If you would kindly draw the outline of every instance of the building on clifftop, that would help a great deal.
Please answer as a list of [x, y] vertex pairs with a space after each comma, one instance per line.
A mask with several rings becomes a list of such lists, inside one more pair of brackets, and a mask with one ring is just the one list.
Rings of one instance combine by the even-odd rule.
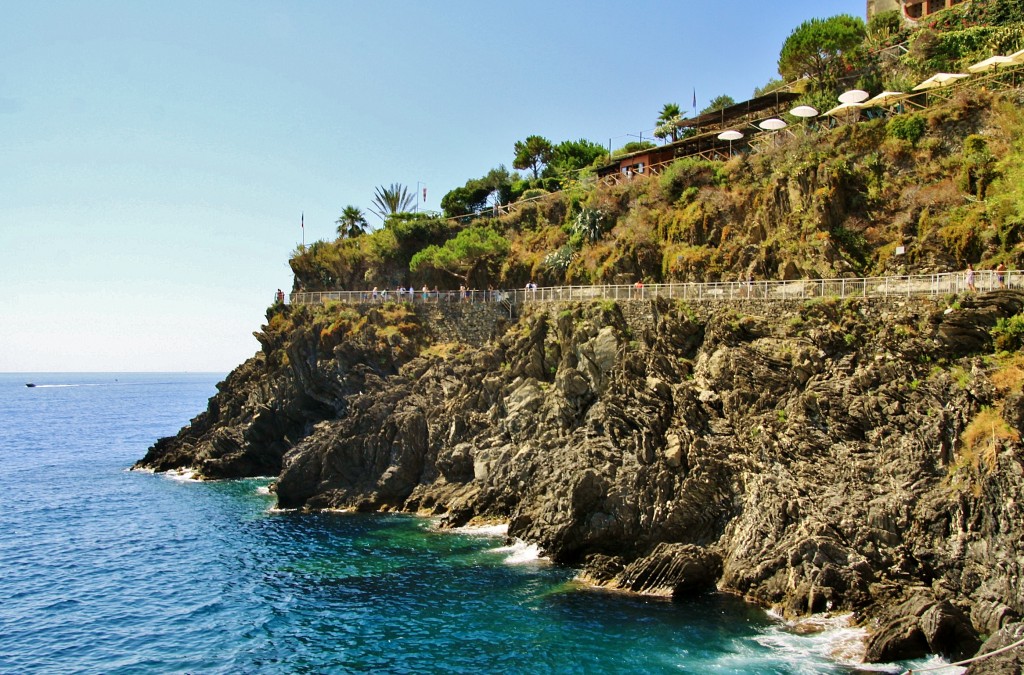
[[887, 11], [900, 10], [905, 19], [915, 21], [967, 1], [968, 0], [867, 0], [867, 15], [868, 21], [877, 14]]

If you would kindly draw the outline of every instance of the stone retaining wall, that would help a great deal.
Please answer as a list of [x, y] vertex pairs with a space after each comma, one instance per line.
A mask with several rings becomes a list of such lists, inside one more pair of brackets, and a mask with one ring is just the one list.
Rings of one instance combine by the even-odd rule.
[[508, 307], [497, 303], [428, 303], [414, 305], [414, 311], [423, 323], [430, 327], [439, 342], [460, 342], [479, 347], [502, 333], [510, 320]]
[[[507, 306], [498, 303], [431, 303], [414, 305], [414, 310], [422, 322], [431, 328], [439, 342], [460, 342], [479, 347], [502, 334], [509, 323], [516, 320], [525, 308], [521, 305], [513, 307], [511, 317]], [[895, 297], [890, 299], [846, 300], [821, 299], [817, 300], [750, 300], [740, 305], [728, 300], [686, 301], [685, 305], [700, 321], [706, 321], [717, 313], [728, 312], [740, 316], [757, 316], [772, 317], [796, 312], [808, 303], [821, 302], [861, 303], [861, 313], [883, 322], [888, 313], [903, 307], [909, 302], [931, 306], [936, 310], [942, 309], [946, 304], [943, 298], [912, 298]], [[615, 301], [633, 335], [642, 335], [645, 331], [655, 329], [658, 301], [647, 299]], [[526, 306], [534, 309], [543, 308], [553, 319], [565, 310], [578, 305], [581, 301], [568, 301], [531, 304]]]

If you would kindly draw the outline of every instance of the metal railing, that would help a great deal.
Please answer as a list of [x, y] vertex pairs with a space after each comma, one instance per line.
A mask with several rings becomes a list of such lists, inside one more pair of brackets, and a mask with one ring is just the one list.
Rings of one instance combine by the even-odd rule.
[[392, 302], [400, 302], [422, 304], [430, 304], [507, 302], [510, 295], [508, 291], [485, 290], [431, 290], [426, 292], [405, 290], [400, 293], [397, 289], [382, 291], [346, 291], [342, 290], [297, 292], [290, 293], [288, 297], [289, 304], [325, 304], [329, 302], [336, 302], [354, 304], [366, 304]]
[[973, 273], [973, 288], [966, 272], [843, 279], [808, 279], [785, 281], [760, 280], [698, 283], [686, 283], [541, 287], [533, 289], [410, 291], [401, 292], [335, 291], [297, 292], [289, 294], [289, 304], [323, 304], [329, 302], [363, 304], [396, 301], [411, 303], [501, 303], [506, 306], [531, 303], [606, 300], [622, 301], [664, 298], [694, 301], [797, 300], [815, 298], [888, 298], [928, 296], [935, 297], [974, 291], [984, 291], [1002, 288], [1024, 288], [1024, 275], [1018, 271], [978, 271]]

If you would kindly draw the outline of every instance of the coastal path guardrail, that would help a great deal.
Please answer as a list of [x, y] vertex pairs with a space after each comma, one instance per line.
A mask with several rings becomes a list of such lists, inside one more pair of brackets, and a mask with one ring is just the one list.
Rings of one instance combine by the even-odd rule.
[[816, 298], [889, 298], [951, 295], [971, 291], [985, 291], [1003, 288], [1024, 288], [1024, 275], [1019, 271], [978, 271], [973, 273], [965, 272], [860, 278], [705, 282], [654, 284], [563, 286], [522, 289], [478, 290], [426, 290], [348, 291], [344, 290], [293, 292], [287, 297], [290, 304], [322, 304], [330, 302], [361, 304], [394, 301], [418, 303], [474, 303], [497, 302], [509, 305], [573, 301], [612, 300], [644, 300], [658, 297], [688, 301], [709, 301], [794, 300]]

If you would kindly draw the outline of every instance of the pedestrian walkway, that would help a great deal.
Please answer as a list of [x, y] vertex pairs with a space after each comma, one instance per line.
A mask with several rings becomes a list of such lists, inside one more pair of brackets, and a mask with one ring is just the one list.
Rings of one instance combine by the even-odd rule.
[[[289, 304], [323, 304], [329, 302], [365, 304], [395, 301], [418, 303], [500, 303], [506, 305], [576, 301], [609, 300], [619, 301], [644, 300], [658, 297], [688, 301], [715, 301], [744, 302], [758, 300], [795, 300], [815, 298], [860, 298], [935, 297], [969, 292], [967, 272], [843, 279], [810, 279], [783, 281], [756, 280], [723, 282], [539, 287], [528, 289], [441, 291], [377, 294], [375, 298], [370, 291], [315, 291], [290, 293]], [[1024, 289], [1024, 275], [1017, 271], [1004, 271], [1002, 282], [995, 271], [978, 271], [974, 273], [974, 289], [979, 292], [1004, 288]]]

